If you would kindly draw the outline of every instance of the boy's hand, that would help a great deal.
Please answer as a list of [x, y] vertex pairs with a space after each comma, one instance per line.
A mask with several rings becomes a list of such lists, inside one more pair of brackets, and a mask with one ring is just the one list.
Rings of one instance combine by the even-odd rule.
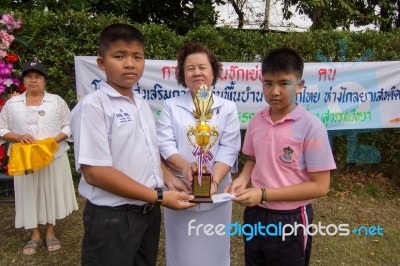
[[262, 192], [260, 188], [247, 188], [249, 189], [245, 189], [239, 192], [233, 200], [234, 201], [239, 204], [244, 206], [251, 207], [255, 206], [261, 202], [261, 200]]
[[191, 200], [195, 197], [192, 195], [190, 195], [183, 192], [173, 191], [165, 191], [163, 194], [163, 199], [161, 205], [168, 208], [176, 210], [180, 210], [185, 209], [192, 207], [198, 204], [193, 203], [190, 203], [189, 200]]
[[239, 193], [245, 189], [248, 183], [247, 179], [244, 178], [239, 176], [238, 178], [237, 178], [224, 189], [224, 192], [227, 193], [235, 194]]

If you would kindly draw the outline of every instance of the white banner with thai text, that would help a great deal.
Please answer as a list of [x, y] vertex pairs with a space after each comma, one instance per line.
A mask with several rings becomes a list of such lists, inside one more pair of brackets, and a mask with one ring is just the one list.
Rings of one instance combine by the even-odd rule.
[[[387, 61], [383, 62], [346, 62], [306, 63], [303, 77], [305, 85], [301, 93], [297, 94], [296, 101], [304, 106], [312, 113], [321, 119], [328, 130], [348, 129], [383, 128], [400, 127], [400, 61]], [[235, 102], [237, 106], [242, 129], [246, 128], [248, 122], [255, 113], [266, 106], [262, 91], [261, 74], [261, 63], [253, 63], [223, 62], [223, 74], [213, 88], [213, 92], [217, 95]], [[134, 90], [142, 95], [147, 100], [155, 115], [159, 114], [163, 100], [186, 93], [186, 89], [177, 84], [175, 79], [176, 61], [170, 60], [153, 60], [147, 59], [144, 73]], [[95, 56], [75, 56], [76, 88], [78, 99], [97, 89], [98, 83], [105, 78], [105, 74], [97, 66]]]

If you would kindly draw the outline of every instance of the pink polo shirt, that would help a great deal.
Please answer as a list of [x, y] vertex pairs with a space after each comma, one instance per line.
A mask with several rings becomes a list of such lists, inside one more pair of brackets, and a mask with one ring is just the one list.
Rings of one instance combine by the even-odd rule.
[[[269, 188], [275, 188], [293, 185], [309, 181], [309, 172], [316, 172], [330, 170], [336, 168], [326, 130], [324, 126], [319, 119], [310, 113], [300, 104], [282, 119], [276, 122], [272, 121], [270, 115], [270, 106], [256, 113], [249, 123], [246, 133], [242, 151], [246, 155], [256, 157], [256, 163], [251, 174], [251, 179], [253, 187], [258, 188], [262, 187]], [[293, 201], [269, 202], [258, 205], [265, 208], [280, 210], [292, 210], [309, 203], [313, 200], [307, 200], [305, 201]]]

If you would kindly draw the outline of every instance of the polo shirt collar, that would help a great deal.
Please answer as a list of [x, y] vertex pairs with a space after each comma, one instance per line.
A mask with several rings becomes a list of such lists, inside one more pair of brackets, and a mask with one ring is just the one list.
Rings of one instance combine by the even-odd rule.
[[[282, 119], [274, 123], [282, 123], [289, 120], [296, 121], [300, 119], [304, 114], [306, 111], [306, 109], [301, 105], [297, 103], [297, 106], [289, 113]], [[270, 113], [271, 107], [269, 106], [262, 110], [261, 113], [262, 117], [263, 117], [272, 124], [273, 124]]]
[[[192, 96], [190, 92], [187, 92], [187, 93], [181, 96], [181, 101], [179, 101], [175, 104], [191, 112], [193, 111], [195, 107], [194, 105]], [[217, 109], [222, 106], [224, 105], [224, 103], [222, 99], [213, 94], [213, 98], [214, 102], [211, 108], [211, 110]]]

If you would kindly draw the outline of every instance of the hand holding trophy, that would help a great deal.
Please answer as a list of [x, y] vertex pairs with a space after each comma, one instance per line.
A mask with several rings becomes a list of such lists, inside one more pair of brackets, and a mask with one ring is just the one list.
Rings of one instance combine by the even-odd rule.
[[198, 166], [198, 170], [193, 179], [193, 191], [194, 199], [189, 202], [198, 203], [212, 203], [211, 194], [211, 185], [213, 181], [211, 170], [210, 162], [213, 158], [213, 155], [210, 150], [217, 140], [219, 136], [219, 134], [216, 126], [211, 128], [206, 122], [212, 118], [213, 114], [210, 110], [213, 104], [213, 96], [211, 90], [204, 84], [201, 86], [193, 100], [195, 107], [193, 111], [194, 116], [198, 122], [196, 127], [190, 125], [187, 134], [187, 136], [194, 149], [192, 153], [197, 157]]

